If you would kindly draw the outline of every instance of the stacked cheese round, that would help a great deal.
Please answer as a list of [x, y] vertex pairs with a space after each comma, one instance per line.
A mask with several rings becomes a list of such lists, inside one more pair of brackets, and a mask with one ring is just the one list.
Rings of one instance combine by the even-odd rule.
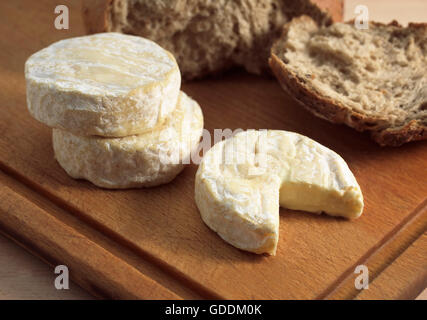
[[[203, 118], [199, 104], [180, 91], [181, 78], [179, 68], [173, 55], [153, 42], [144, 38], [116, 33], [102, 33], [94, 35], [68, 39], [57, 42], [31, 56], [26, 62], [25, 69], [28, 109], [33, 117], [53, 128], [53, 139], [55, 156], [62, 167], [74, 178], [84, 178], [101, 187], [112, 188], [141, 187], [157, 185], [171, 181], [183, 168], [183, 162], [197, 146], [202, 134]], [[165, 155], [173, 155], [178, 152], [179, 156], [169, 159]]]

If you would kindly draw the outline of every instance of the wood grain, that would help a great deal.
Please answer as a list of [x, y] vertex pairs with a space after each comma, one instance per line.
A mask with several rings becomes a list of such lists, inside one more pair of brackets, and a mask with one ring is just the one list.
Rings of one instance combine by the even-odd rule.
[[54, 268], [48, 266], [41, 260], [37, 259], [22, 248], [18, 247], [13, 241], [3, 236], [0, 236], [0, 300], [11, 299], [62, 299], [66, 300], [73, 299], [92, 299], [92, 296], [87, 293], [76, 284], [71, 282], [68, 290], [57, 290], [54, 285], [54, 280], [57, 275], [54, 274]]
[[419, 239], [414, 242], [411, 246], [369, 285], [369, 289], [361, 291], [355, 299], [412, 299], [416, 298], [416, 294], [422, 290], [427, 286], [427, 258], [426, 254], [427, 242], [427, 234], [423, 234]]
[[[91, 292], [103, 297], [131, 299], [175, 299], [180, 298], [151, 279], [140, 273], [131, 266], [65, 224], [51, 216], [31, 202], [4, 185], [0, 185], [0, 210], [1, 214], [0, 223], [1, 229], [34, 252], [38, 253], [49, 261], [54, 261], [56, 265], [62, 264], [67, 266], [70, 273], [79, 283], [83, 283], [85, 287], [90, 286], [86, 282], [93, 286], [90, 279], [97, 279], [96, 287], [92, 288]], [[15, 230], [18, 225], [20, 230]]]
[[[427, 208], [424, 202], [405, 220], [394, 230], [390, 234], [388, 238], [375, 249], [373, 253], [367, 254], [365, 258], [360, 260], [358, 264], [362, 264], [367, 266], [369, 270], [369, 275], [370, 281], [374, 280], [394, 261], [399, 258], [401, 254], [426, 232], [427, 228]], [[325, 296], [326, 299], [352, 299], [359, 295], [360, 291], [354, 287], [354, 282], [355, 276], [352, 269], [344, 279], [338, 279], [337, 282], [340, 285], [335, 286], [332, 292]], [[423, 263], [427, 271], [427, 265], [425, 259], [424, 262], [420, 261], [416, 263]], [[417, 256], [414, 256], [414, 259], [418, 259]], [[416, 294], [421, 291], [412, 293]], [[400, 275], [395, 276], [400, 277]]]
[[427, 288], [425, 289], [424, 289], [422, 293], [417, 296], [416, 300], [427, 300]]
[[[2, 230], [51, 263], [70, 264], [75, 281], [98, 296], [124, 298], [221, 298], [252, 299], [326, 298], [350, 281], [356, 265], [374, 256], [381, 248], [387, 252], [390, 241], [401, 229], [405, 234], [411, 234], [410, 222], [425, 208], [427, 185], [426, 157], [427, 149], [423, 142], [412, 143], [399, 148], [379, 148], [366, 136], [343, 126], [333, 125], [312, 116], [303, 110], [282, 91], [274, 79], [257, 77], [234, 71], [220, 77], [185, 84], [182, 89], [198, 101], [203, 109], [207, 129], [211, 132], [216, 128], [266, 128], [296, 131], [316, 140], [342, 155], [360, 183], [365, 199], [366, 208], [362, 217], [355, 222], [281, 209], [279, 247], [276, 257], [258, 256], [235, 249], [224, 242], [204, 225], [194, 204], [194, 176], [197, 165], [191, 165], [169, 185], [149, 189], [113, 191], [99, 189], [87, 182], [74, 180], [67, 176], [54, 159], [51, 144], [51, 130], [30, 117], [26, 109], [23, 65], [29, 55], [56, 40], [83, 34], [78, 1], [70, 1], [70, 30], [55, 30], [53, 24], [53, 9], [56, 1], [6, 1], [0, 4], [0, 31], [9, 37], [0, 37], [0, 104], [0, 167], [2, 171], [0, 191], [0, 222]], [[398, 242], [386, 259], [379, 259], [369, 269], [380, 279], [382, 270], [396, 258], [395, 252], [403, 252], [416, 239]], [[28, 18], [27, 7], [31, 7], [32, 20]], [[421, 224], [427, 220], [422, 215]]]
[[[141, 256], [136, 254], [126, 247], [117, 242], [112, 240], [79, 219], [78, 215], [70, 214], [71, 208], [64, 209], [54, 204], [49, 199], [15, 179], [0, 170], [0, 185], [4, 185], [11, 189], [16, 193], [27, 199], [43, 210], [45, 214], [49, 214], [69, 227], [79, 231], [77, 232], [92, 242], [97, 244], [115, 256], [124, 261], [136, 269], [141, 273], [173, 291], [181, 297], [188, 299], [200, 299], [201, 297], [198, 293], [194, 291], [188, 283], [182, 283], [176, 277], [172, 277], [169, 273], [163, 272], [158, 268], [156, 264], [150, 264], [141, 259]], [[41, 256], [37, 252], [31, 249], [31, 241], [25, 241], [25, 239], [18, 239], [15, 234], [15, 241], [16, 241], [34, 254]], [[99, 297], [100, 293], [87, 283], [81, 284], [88, 291]], [[62, 258], [58, 258], [53, 261], [48, 261], [53, 257], [41, 257], [49, 263], [57, 265], [59, 263], [64, 264]], [[205, 297], [215, 298], [210, 296], [206, 294]], [[74, 278], [74, 273], [71, 273], [71, 277]]]

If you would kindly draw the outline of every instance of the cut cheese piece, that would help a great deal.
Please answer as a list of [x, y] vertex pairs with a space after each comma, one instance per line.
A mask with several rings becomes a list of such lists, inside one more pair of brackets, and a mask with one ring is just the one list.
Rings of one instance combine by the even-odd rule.
[[182, 92], [179, 97], [177, 108], [161, 127], [147, 133], [119, 138], [109, 138], [90, 136], [79, 136], [60, 129], [53, 129], [53, 145], [55, 156], [59, 163], [72, 178], [84, 178], [101, 187], [111, 188], [149, 187], [170, 182], [181, 171], [188, 160], [192, 151], [196, 149], [203, 131], [203, 117], [202, 112], [198, 104]]
[[103, 33], [94, 35], [68, 39], [57, 42], [31, 56], [25, 64], [25, 72], [27, 88], [27, 103], [30, 113], [38, 120], [52, 127], [59, 128], [81, 135], [94, 135], [118, 137], [145, 132], [161, 124], [175, 108], [181, 81], [179, 68], [172, 54], [162, 48], [152, 41], [139, 37], [114, 33]]
[[345, 162], [339, 155], [311, 139], [295, 133], [276, 130], [248, 130], [216, 144], [206, 153], [197, 171], [195, 185], [195, 199], [203, 221], [226, 241], [238, 248], [257, 253], [275, 254], [279, 235], [279, 205], [286, 208], [317, 213], [325, 212], [331, 215], [355, 218], [361, 215], [363, 208], [363, 198], [359, 185]]

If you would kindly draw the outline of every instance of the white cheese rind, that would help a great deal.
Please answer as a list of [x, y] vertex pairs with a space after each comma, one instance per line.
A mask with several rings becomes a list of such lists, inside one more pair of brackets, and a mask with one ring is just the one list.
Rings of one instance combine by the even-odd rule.
[[359, 217], [363, 210], [363, 197], [359, 186], [354, 176], [343, 159], [333, 151], [306, 137], [295, 133], [276, 130], [260, 131], [250, 130], [238, 134], [231, 138], [216, 144], [205, 155], [197, 171], [195, 183], [195, 199], [203, 221], [226, 241], [238, 248], [257, 253], [275, 254], [279, 235], [279, 205], [286, 208], [317, 213], [324, 212], [331, 215], [352, 218]]
[[53, 129], [53, 145], [55, 156], [58, 162], [71, 177], [87, 179], [97, 186], [105, 188], [118, 188], [149, 187], [167, 183], [174, 179], [184, 167], [184, 161], [197, 146], [203, 131], [203, 116], [199, 105], [181, 91], [176, 109], [161, 127], [142, 134], [119, 138], [111, 138], [80, 136], [58, 129]]
[[174, 57], [155, 43], [144, 38], [116, 33], [103, 33], [94, 35], [61, 40], [35, 53], [26, 61], [25, 70], [27, 93], [27, 103], [30, 113], [38, 120], [52, 127], [66, 130], [81, 135], [96, 135], [112, 137], [119, 137], [146, 132], [161, 124], [175, 108], [181, 82], [180, 72]]

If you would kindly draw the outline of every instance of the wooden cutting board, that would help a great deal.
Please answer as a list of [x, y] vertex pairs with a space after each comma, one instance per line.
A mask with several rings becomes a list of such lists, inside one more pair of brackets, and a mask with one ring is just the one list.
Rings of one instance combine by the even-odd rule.
[[[281, 89], [274, 79], [252, 76], [236, 70], [221, 77], [183, 84], [183, 90], [198, 101], [203, 108], [206, 128], [211, 132], [216, 128], [265, 128], [295, 131], [314, 139], [342, 155], [356, 176], [365, 197], [365, 211], [360, 219], [353, 221], [281, 209], [279, 246], [276, 257], [260, 256], [238, 250], [223, 241], [203, 224], [194, 202], [194, 176], [198, 166], [190, 165], [170, 184], [156, 188], [113, 191], [99, 189], [87, 182], [70, 179], [54, 159], [51, 142], [51, 129], [31, 118], [26, 108], [24, 64], [29, 55], [57, 40], [83, 34], [79, 0], [66, 2], [70, 9], [70, 30], [55, 30], [54, 24], [56, 0], [2, 1], [0, 5], [0, 108], [0, 231], [52, 265], [64, 264], [69, 267], [71, 277], [95, 296], [111, 298], [158, 298], [162, 299], [201, 298], [261, 299], [328, 298], [414, 298], [427, 284], [427, 242], [426, 238], [427, 216], [427, 145], [423, 142], [412, 143], [399, 148], [380, 148], [365, 135], [344, 126], [334, 125], [314, 117], [302, 109]], [[361, 291], [354, 288], [354, 268], [361, 263], [367, 265], [371, 281], [369, 290]]]

